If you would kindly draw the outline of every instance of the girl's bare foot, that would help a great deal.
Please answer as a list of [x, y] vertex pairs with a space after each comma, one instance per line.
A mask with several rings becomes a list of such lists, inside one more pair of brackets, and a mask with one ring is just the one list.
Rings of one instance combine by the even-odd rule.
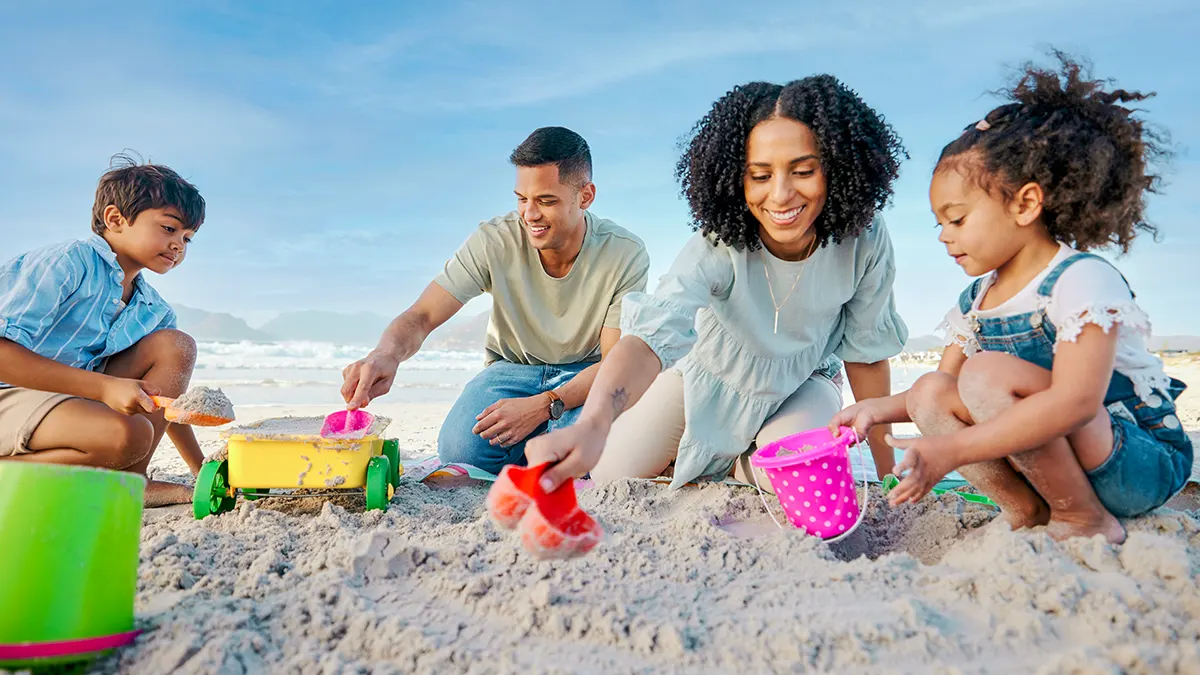
[[1110, 544], [1120, 544], [1124, 542], [1126, 537], [1126, 531], [1119, 521], [1106, 511], [1085, 520], [1069, 517], [1065, 518], [1057, 514], [1047, 523], [1047, 532], [1051, 538], [1060, 541], [1077, 537], [1091, 537], [1098, 534], [1103, 535]]
[[1001, 522], [1006, 523], [1011, 530], [1016, 530], [1047, 525], [1051, 522], [1051, 513], [1044, 501], [1038, 499], [1024, 509], [1005, 509], [992, 523]]

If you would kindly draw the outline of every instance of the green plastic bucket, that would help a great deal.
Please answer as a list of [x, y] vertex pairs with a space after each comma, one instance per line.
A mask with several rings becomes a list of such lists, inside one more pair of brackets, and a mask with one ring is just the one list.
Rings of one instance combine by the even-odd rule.
[[[0, 461], [0, 609], [0, 648], [35, 647], [37, 643], [60, 643], [112, 636], [133, 631], [138, 554], [146, 478], [136, 474], [91, 468], [8, 461]], [[0, 666], [12, 664], [0, 657]], [[60, 653], [56, 661], [69, 660]]]

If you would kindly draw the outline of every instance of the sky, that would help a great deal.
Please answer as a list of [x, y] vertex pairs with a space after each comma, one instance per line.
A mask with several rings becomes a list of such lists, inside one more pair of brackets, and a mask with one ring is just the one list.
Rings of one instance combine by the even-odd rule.
[[[113, 155], [126, 149], [172, 167], [196, 184], [208, 202], [208, 216], [181, 267], [151, 281], [169, 301], [262, 322], [281, 311], [312, 309], [397, 313], [406, 308], [480, 222], [516, 208], [508, 153], [536, 127], [562, 124], [584, 135], [592, 149], [598, 195], [592, 210], [640, 235], [651, 253], [651, 287], [693, 232], [673, 174], [680, 141], [717, 98], [737, 84], [758, 80], [781, 82], [831, 72], [892, 122], [910, 152], [886, 215], [897, 256], [896, 301], [914, 336], [930, 333], [968, 280], [940, 246], [927, 195], [929, 176], [940, 148], [999, 102], [992, 95], [1026, 59], [1042, 61], [1050, 45], [1093, 61], [1095, 75], [1113, 78], [1121, 87], [1159, 93], [1143, 105], [1145, 118], [1170, 132], [1176, 151], [1165, 194], [1150, 197], [1150, 214], [1161, 240], [1139, 239], [1130, 255], [1116, 259], [1160, 335], [1200, 334], [1193, 289], [1200, 283], [1200, 154], [1200, 79], [1192, 43], [1200, 28], [1200, 6], [1193, 0], [947, 0], [733, 3], [722, 0], [567, 2], [208, 2], [0, 2], [0, 259], [88, 233], [95, 183]], [[468, 312], [486, 311], [485, 300], [469, 304]]]

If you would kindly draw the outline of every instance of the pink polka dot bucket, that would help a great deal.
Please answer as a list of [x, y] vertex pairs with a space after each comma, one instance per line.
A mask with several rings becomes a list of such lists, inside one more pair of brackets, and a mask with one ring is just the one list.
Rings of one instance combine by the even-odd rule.
[[[751, 466], [765, 472], [788, 521], [803, 532], [831, 541], [847, 536], [859, 526], [866, 498], [866, 476], [862, 478], [864, 492], [861, 509], [848, 449], [859, 444], [857, 434], [850, 428], [842, 427], [836, 437], [827, 428], [815, 429], [787, 437], [758, 449], [750, 458]], [[774, 521], [775, 516], [764, 500], [764, 506]], [[859, 448], [860, 466], [865, 468]], [[754, 477], [757, 486], [758, 479], [756, 470]]]

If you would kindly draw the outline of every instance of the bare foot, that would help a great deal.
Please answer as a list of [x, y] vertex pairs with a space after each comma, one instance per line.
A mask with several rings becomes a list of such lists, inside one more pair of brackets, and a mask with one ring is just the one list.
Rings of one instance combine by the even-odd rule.
[[145, 508], [153, 508], [171, 505], [191, 503], [193, 490], [190, 486], [159, 481], [149, 481], [145, 490], [144, 503]]
[[1103, 535], [1110, 544], [1122, 544], [1126, 537], [1126, 531], [1119, 521], [1109, 513], [1105, 512], [1085, 521], [1068, 520], [1061, 517], [1053, 517], [1047, 525], [1047, 532], [1051, 538], [1060, 541], [1076, 537], [1091, 537], [1098, 534]]
[[1018, 511], [1010, 509], [1004, 510], [993, 522], [1000, 521], [1006, 523], [1011, 530], [1016, 530], [1047, 525], [1051, 522], [1051, 512], [1047, 505], [1040, 501], [1028, 510]]

